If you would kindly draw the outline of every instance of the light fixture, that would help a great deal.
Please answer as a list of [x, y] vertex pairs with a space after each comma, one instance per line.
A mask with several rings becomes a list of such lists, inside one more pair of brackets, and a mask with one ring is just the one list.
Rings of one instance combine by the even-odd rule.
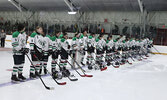
[[14, 0], [8, 0], [11, 4], [15, 6], [20, 12], [22, 12], [21, 5], [17, 2]]
[[77, 9], [75, 5], [73, 4], [71, 0], [64, 0], [64, 1], [69, 8], [71, 10], [67, 13], [69, 14], [73, 14], [73, 15], [77, 13], [77, 11], [76, 13]]
[[78, 12], [73, 11], [69, 11], [68, 14], [72, 14], [73, 15], [77, 13]]

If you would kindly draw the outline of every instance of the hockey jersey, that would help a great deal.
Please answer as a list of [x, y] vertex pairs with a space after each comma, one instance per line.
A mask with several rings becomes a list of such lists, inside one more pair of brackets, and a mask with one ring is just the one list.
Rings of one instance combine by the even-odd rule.
[[66, 51], [70, 50], [69, 46], [70, 48], [70, 44], [69, 43], [66, 39], [62, 38], [61, 39], [60, 43], [61, 49], [67, 50]]
[[52, 49], [52, 41], [50, 36], [49, 35], [45, 35], [47, 36], [43, 37], [43, 48], [42, 49], [43, 51], [47, 51]]
[[112, 40], [107, 40], [106, 43], [107, 50], [109, 50], [113, 49], [114, 45], [114, 41]]
[[17, 31], [13, 33], [12, 36], [12, 40], [11, 38], [13, 49], [13, 54], [16, 55], [14, 54], [18, 55], [21, 55], [22, 54], [20, 50], [23, 48], [26, 48], [26, 33], [24, 32], [25, 33], [21, 33]]
[[44, 39], [44, 37], [38, 33], [35, 32], [31, 34], [30, 39], [30, 50], [32, 50], [36, 49], [40, 52], [42, 52], [44, 46], [45, 46], [44, 42], [45, 44]]
[[96, 49], [100, 51], [103, 51], [105, 46], [103, 39], [101, 39], [97, 38], [96, 41]]
[[95, 47], [96, 41], [94, 40], [96, 39], [91, 36], [89, 36], [87, 42], [87, 46], [89, 47], [93, 46], [91, 47]]
[[56, 37], [57, 36], [53, 36], [52, 38], [51, 36], [52, 44], [52, 51], [56, 51], [61, 50], [60, 42], [60, 38]]
[[72, 42], [71, 41], [72, 50], [78, 50], [80, 47], [80, 42], [78, 38], [77, 37], [73, 37]]
[[88, 37], [83, 35], [84, 34], [81, 34], [80, 38], [85, 49], [87, 50], [87, 43]]

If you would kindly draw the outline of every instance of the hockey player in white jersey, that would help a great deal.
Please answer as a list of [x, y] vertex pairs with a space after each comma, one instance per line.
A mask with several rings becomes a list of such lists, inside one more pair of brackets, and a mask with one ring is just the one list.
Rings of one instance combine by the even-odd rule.
[[95, 38], [95, 34], [93, 33], [88, 37], [87, 44], [87, 55], [88, 53], [87, 57], [87, 61], [88, 69], [91, 70], [93, 69], [93, 67], [94, 65], [95, 67], [94, 67], [96, 70], [97, 68], [96, 69], [95, 63], [96, 62], [93, 62], [95, 58], [94, 59], [94, 54], [95, 50], [94, 52], [96, 44]]
[[42, 72], [42, 69], [44, 69], [44, 74], [47, 74], [47, 66], [48, 58], [52, 50], [52, 41], [50, 35], [47, 34], [46, 36], [44, 32], [43, 35], [44, 33], [43, 42], [43, 47], [42, 48], [43, 52], [41, 61], [39, 74], [43, 73]]
[[114, 54], [112, 54], [114, 51], [114, 41], [112, 39], [112, 35], [108, 35], [106, 43], [106, 51], [105, 62], [106, 62], [108, 66], [110, 66], [112, 61], [113, 61], [112, 56]]
[[148, 54], [149, 53], [152, 51], [150, 50], [153, 46], [153, 39], [146, 38], [144, 39], [145, 41], [145, 46], [147, 53], [146, 52], [146, 57], [149, 57]]
[[83, 48], [84, 52], [83, 50], [83, 56], [81, 58], [81, 64], [84, 66], [85, 65], [84, 60], [86, 53], [85, 51], [87, 51], [87, 42], [88, 38], [86, 29], [83, 33], [82, 35], [81, 33], [80, 40], [81, 46], [79, 47]]
[[32, 79], [37, 78], [35, 77], [39, 75], [40, 65], [43, 55], [44, 37], [43, 38], [44, 33], [42, 27], [38, 26], [35, 31], [36, 32], [33, 32], [30, 36], [30, 45], [31, 55], [33, 63], [34, 64], [30, 66], [30, 78]]
[[68, 57], [70, 53], [70, 45], [68, 41], [67, 42], [68, 37], [67, 33], [63, 33], [63, 37], [61, 39], [60, 44], [61, 48], [60, 55], [61, 56], [60, 63], [60, 70], [62, 73], [63, 77], [69, 77], [71, 75], [70, 71], [66, 68], [68, 61], [67, 61], [69, 57]]
[[105, 49], [105, 45], [103, 41], [103, 36], [105, 35], [101, 34], [100, 35], [96, 40], [96, 61], [99, 66], [101, 70], [102, 71], [107, 69], [105, 62], [103, 60], [104, 54], [103, 56]]
[[27, 48], [26, 47], [26, 35], [24, 31], [25, 30], [25, 26], [21, 24], [19, 24], [18, 27], [17, 31], [12, 34], [12, 40], [11, 38], [13, 49], [13, 54], [14, 64], [12, 73], [12, 77], [11, 78], [12, 82], [14, 82], [25, 81], [26, 79], [22, 74], [23, 68], [25, 61], [25, 54], [28, 53], [29, 49]]
[[58, 70], [56, 70], [56, 66], [58, 63], [58, 56], [59, 58], [61, 48], [60, 44], [61, 36], [60, 38], [61, 33], [60, 32], [56, 32], [54, 36], [52, 36], [51, 40], [52, 38], [52, 57], [51, 68], [52, 66], [51, 70], [53, 78], [57, 78], [61, 78], [61, 76], [59, 77]]
[[[80, 43], [83, 41], [80, 41], [80, 34], [78, 33], [77, 32], [73, 38], [72, 37], [72, 42], [71, 43], [72, 49], [71, 54], [73, 59], [71, 61], [73, 66], [71, 66], [76, 68], [75, 64], [75, 60], [74, 62], [75, 59], [79, 64], [81, 61], [82, 57], [81, 56], [83, 55], [79, 54], [82, 52], [80, 51], [82, 47], [80, 47]], [[72, 69], [74, 69], [73, 67]]]

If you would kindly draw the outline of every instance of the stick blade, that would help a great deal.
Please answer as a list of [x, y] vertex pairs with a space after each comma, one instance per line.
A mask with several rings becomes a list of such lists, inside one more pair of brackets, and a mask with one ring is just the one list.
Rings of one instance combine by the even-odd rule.
[[93, 77], [93, 75], [85, 75], [85, 77]]
[[100, 70], [102, 71], [107, 70], [107, 67], [105, 67]]
[[54, 90], [54, 87], [46, 87], [46, 89], [50, 90]]
[[78, 81], [78, 79], [69, 79], [72, 81]]
[[86, 77], [86, 75], [79, 75], [82, 77]]
[[114, 66], [114, 68], [119, 68], [119, 66]]
[[66, 82], [62, 82], [64, 83], [58, 83], [58, 85], [66, 85]]

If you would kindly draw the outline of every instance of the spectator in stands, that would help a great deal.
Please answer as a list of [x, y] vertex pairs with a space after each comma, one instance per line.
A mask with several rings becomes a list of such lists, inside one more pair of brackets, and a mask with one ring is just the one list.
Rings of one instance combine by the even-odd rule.
[[5, 47], [5, 42], [6, 34], [3, 28], [1, 31], [0, 38], [1, 36], [1, 47]]

